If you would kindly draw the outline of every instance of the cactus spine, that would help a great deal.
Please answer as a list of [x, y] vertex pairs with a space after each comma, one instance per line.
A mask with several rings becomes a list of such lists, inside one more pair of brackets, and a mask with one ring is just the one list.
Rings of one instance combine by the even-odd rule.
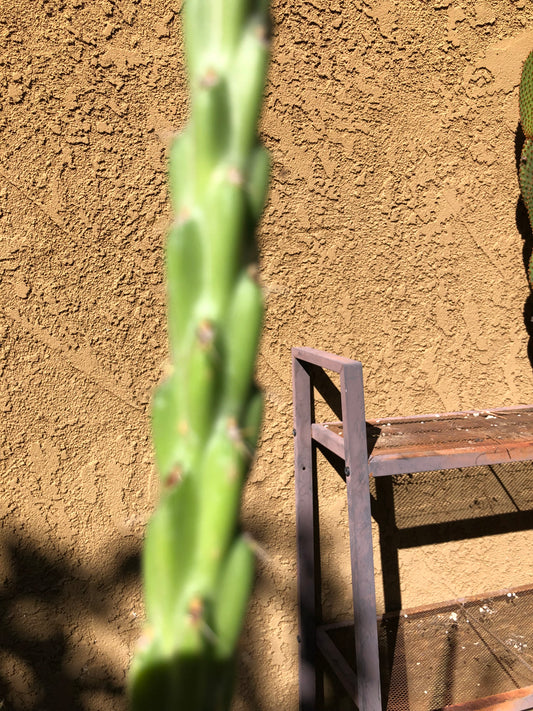
[[[520, 159], [519, 178], [520, 187], [523, 199], [528, 212], [530, 223], [533, 227], [533, 52], [531, 52], [525, 61], [521, 77], [519, 92], [519, 98], [520, 120], [525, 139]], [[528, 278], [530, 286], [533, 290], [533, 254], [528, 264]]]
[[268, 13], [266, 0], [184, 0], [184, 29], [191, 101], [189, 123], [172, 145], [169, 160], [169, 188], [175, 219], [167, 239], [166, 254], [169, 341], [173, 369], [171, 375], [155, 391], [152, 407], [152, 427], [156, 463], [161, 479], [161, 500], [146, 529], [143, 569], [147, 625], [130, 671], [130, 695], [133, 711], [222, 711], [229, 708], [236, 645], [243, 621], [253, 579], [253, 554], [247, 538], [239, 533], [238, 518], [241, 493], [259, 430], [262, 407], [260, 394], [252, 381], [262, 316], [262, 295], [256, 279], [254, 230], [263, 209], [268, 184], [269, 160], [256, 135], [268, 57], [267, 36]]

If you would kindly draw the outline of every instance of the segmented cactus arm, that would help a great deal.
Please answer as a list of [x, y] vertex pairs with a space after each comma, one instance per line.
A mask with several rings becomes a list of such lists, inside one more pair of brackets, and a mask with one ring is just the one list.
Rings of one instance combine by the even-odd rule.
[[269, 169], [268, 155], [258, 141], [257, 130], [268, 56], [268, 18], [265, 0], [184, 0], [184, 25], [191, 103], [190, 121], [171, 146], [169, 161], [169, 191], [175, 218], [166, 243], [168, 330], [173, 373], [155, 391], [152, 407], [152, 428], [156, 463], [161, 479], [161, 500], [147, 527], [143, 559], [146, 629], [130, 671], [130, 693], [133, 711], [224, 711], [229, 708], [236, 647], [253, 581], [254, 558], [248, 538], [239, 532], [239, 511], [242, 488], [249, 469], [261, 422], [262, 400], [253, 378], [264, 304], [256, 276], [254, 232], [265, 202]]

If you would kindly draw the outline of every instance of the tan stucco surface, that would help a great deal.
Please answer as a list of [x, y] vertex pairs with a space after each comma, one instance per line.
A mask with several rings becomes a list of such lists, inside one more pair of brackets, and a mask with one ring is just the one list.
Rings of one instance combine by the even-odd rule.
[[[272, 157], [271, 192], [259, 233], [266, 314], [257, 374], [266, 394], [265, 428], [244, 499], [244, 525], [258, 541], [258, 578], [244, 636], [237, 709], [296, 709], [297, 700], [296, 598], [290, 346], [304, 344], [362, 360], [364, 368], [369, 417], [533, 402], [533, 383], [524, 313], [529, 291], [525, 274], [516, 171], [517, 91], [522, 62], [533, 45], [533, 6], [524, 0], [349, 0], [273, 3], [272, 58], [260, 131]], [[143, 616], [137, 571], [143, 528], [158, 494], [148, 427], [150, 393], [165, 370], [167, 356], [162, 246], [170, 214], [165, 185], [165, 152], [171, 137], [186, 121], [187, 103], [180, 35], [180, 0], [40, 0], [34, 3], [6, 0], [0, 5], [0, 363], [1, 380], [0, 697], [9, 709], [124, 709], [125, 671]], [[413, 605], [532, 581], [531, 533], [511, 533], [400, 552], [403, 604]], [[346, 506], [341, 485], [322, 461], [325, 608], [333, 620], [349, 612]], [[438, 479], [425, 485], [437, 511], [443, 507]], [[482, 477], [477, 488], [490, 499]]]

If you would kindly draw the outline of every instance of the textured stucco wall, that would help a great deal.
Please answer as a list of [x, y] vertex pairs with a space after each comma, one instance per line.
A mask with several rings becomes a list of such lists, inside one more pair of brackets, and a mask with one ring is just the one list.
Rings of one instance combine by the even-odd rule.
[[[266, 392], [265, 428], [244, 501], [244, 523], [259, 543], [258, 580], [244, 637], [238, 709], [296, 709], [296, 614], [290, 346], [309, 345], [363, 360], [369, 417], [533, 402], [533, 387], [524, 314], [529, 293], [522, 257], [524, 239], [518, 228], [515, 152], [518, 84], [522, 60], [533, 46], [533, 7], [523, 0], [383, 0], [315, 0], [301, 3], [274, 2], [272, 55], [261, 132], [273, 160], [271, 193], [260, 230], [261, 263], [267, 308], [257, 375]], [[0, 6], [0, 394], [1, 516], [0, 559], [0, 695], [12, 709], [123, 708], [124, 669], [143, 618], [136, 566], [144, 524], [158, 493], [147, 426], [150, 393], [167, 366], [162, 249], [169, 212], [165, 183], [165, 150], [172, 134], [186, 121], [187, 103], [179, 24], [180, 0], [37, 0], [5, 0]], [[403, 603], [412, 605], [532, 580], [531, 536], [523, 533], [403, 551], [400, 557]], [[346, 508], [340, 483], [323, 467], [326, 611], [341, 618], [349, 608], [345, 526]], [[439, 502], [439, 482], [423, 484]], [[458, 502], [449, 494], [449, 516], [457, 515]], [[490, 497], [482, 476], [473, 489]]]
[[[253, 675], [264, 708], [273, 709], [282, 697], [294, 709], [294, 660], [296, 655], [294, 537], [289, 346], [308, 345], [362, 360], [364, 367], [368, 416], [430, 412], [530, 402], [533, 392], [524, 309], [529, 294], [522, 255], [524, 241], [516, 222], [519, 192], [516, 175], [517, 90], [522, 61], [533, 46], [533, 7], [523, 2], [386, 1], [382, 2], [336, 2], [274, 3], [275, 36], [262, 130], [274, 163], [271, 196], [261, 231], [262, 269], [267, 295], [267, 315], [259, 365], [260, 378], [267, 392], [266, 432], [246, 498], [246, 517], [270, 557], [260, 561], [261, 576], [251, 614], [246, 646], [258, 665]], [[400, 551], [401, 599], [406, 607], [531, 581], [531, 534], [517, 533]], [[323, 509], [325, 612], [340, 620], [349, 612], [350, 601], [345, 497], [335, 474], [323, 464]], [[466, 515], [464, 501], [477, 499], [486, 513], [499, 511], [493, 481], [482, 475], [471, 487], [456, 473], [457, 486], [445, 489], [435, 479], [424, 482], [410, 519], [425, 506], [452, 520]], [[531, 475], [528, 469], [523, 481], [531, 503]], [[259, 668], [266, 651], [269, 673]]]

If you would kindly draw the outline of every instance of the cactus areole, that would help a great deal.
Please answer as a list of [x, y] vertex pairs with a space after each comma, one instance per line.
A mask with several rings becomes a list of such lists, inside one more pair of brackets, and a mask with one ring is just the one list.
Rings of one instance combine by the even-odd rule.
[[174, 139], [169, 158], [169, 186], [174, 218], [166, 244], [166, 268], [168, 299], [168, 328], [172, 374], [155, 390], [152, 406], [152, 428], [156, 463], [161, 481], [160, 501], [147, 527], [143, 559], [146, 626], [130, 669], [129, 691], [132, 711], [223, 711], [230, 707], [236, 648], [253, 582], [254, 557], [248, 538], [239, 531], [240, 497], [258, 437], [262, 410], [261, 394], [252, 380], [262, 320], [262, 295], [257, 280], [255, 228], [263, 210], [268, 184], [269, 158], [258, 140], [257, 129], [268, 58], [268, 4], [261, 0], [185, 0], [183, 8], [185, 41], [190, 93], [190, 117], [186, 128]]
[[[533, 52], [531, 52], [525, 61], [521, 77], [519, 95], [520, 121], [525, 138], [520, 159], [519, 180], [522, 196], [529, 215], [530, 224], [533, 225]], [[530, 286], [533, 290], [533, 254], [528, 264], [528, 278]]]

